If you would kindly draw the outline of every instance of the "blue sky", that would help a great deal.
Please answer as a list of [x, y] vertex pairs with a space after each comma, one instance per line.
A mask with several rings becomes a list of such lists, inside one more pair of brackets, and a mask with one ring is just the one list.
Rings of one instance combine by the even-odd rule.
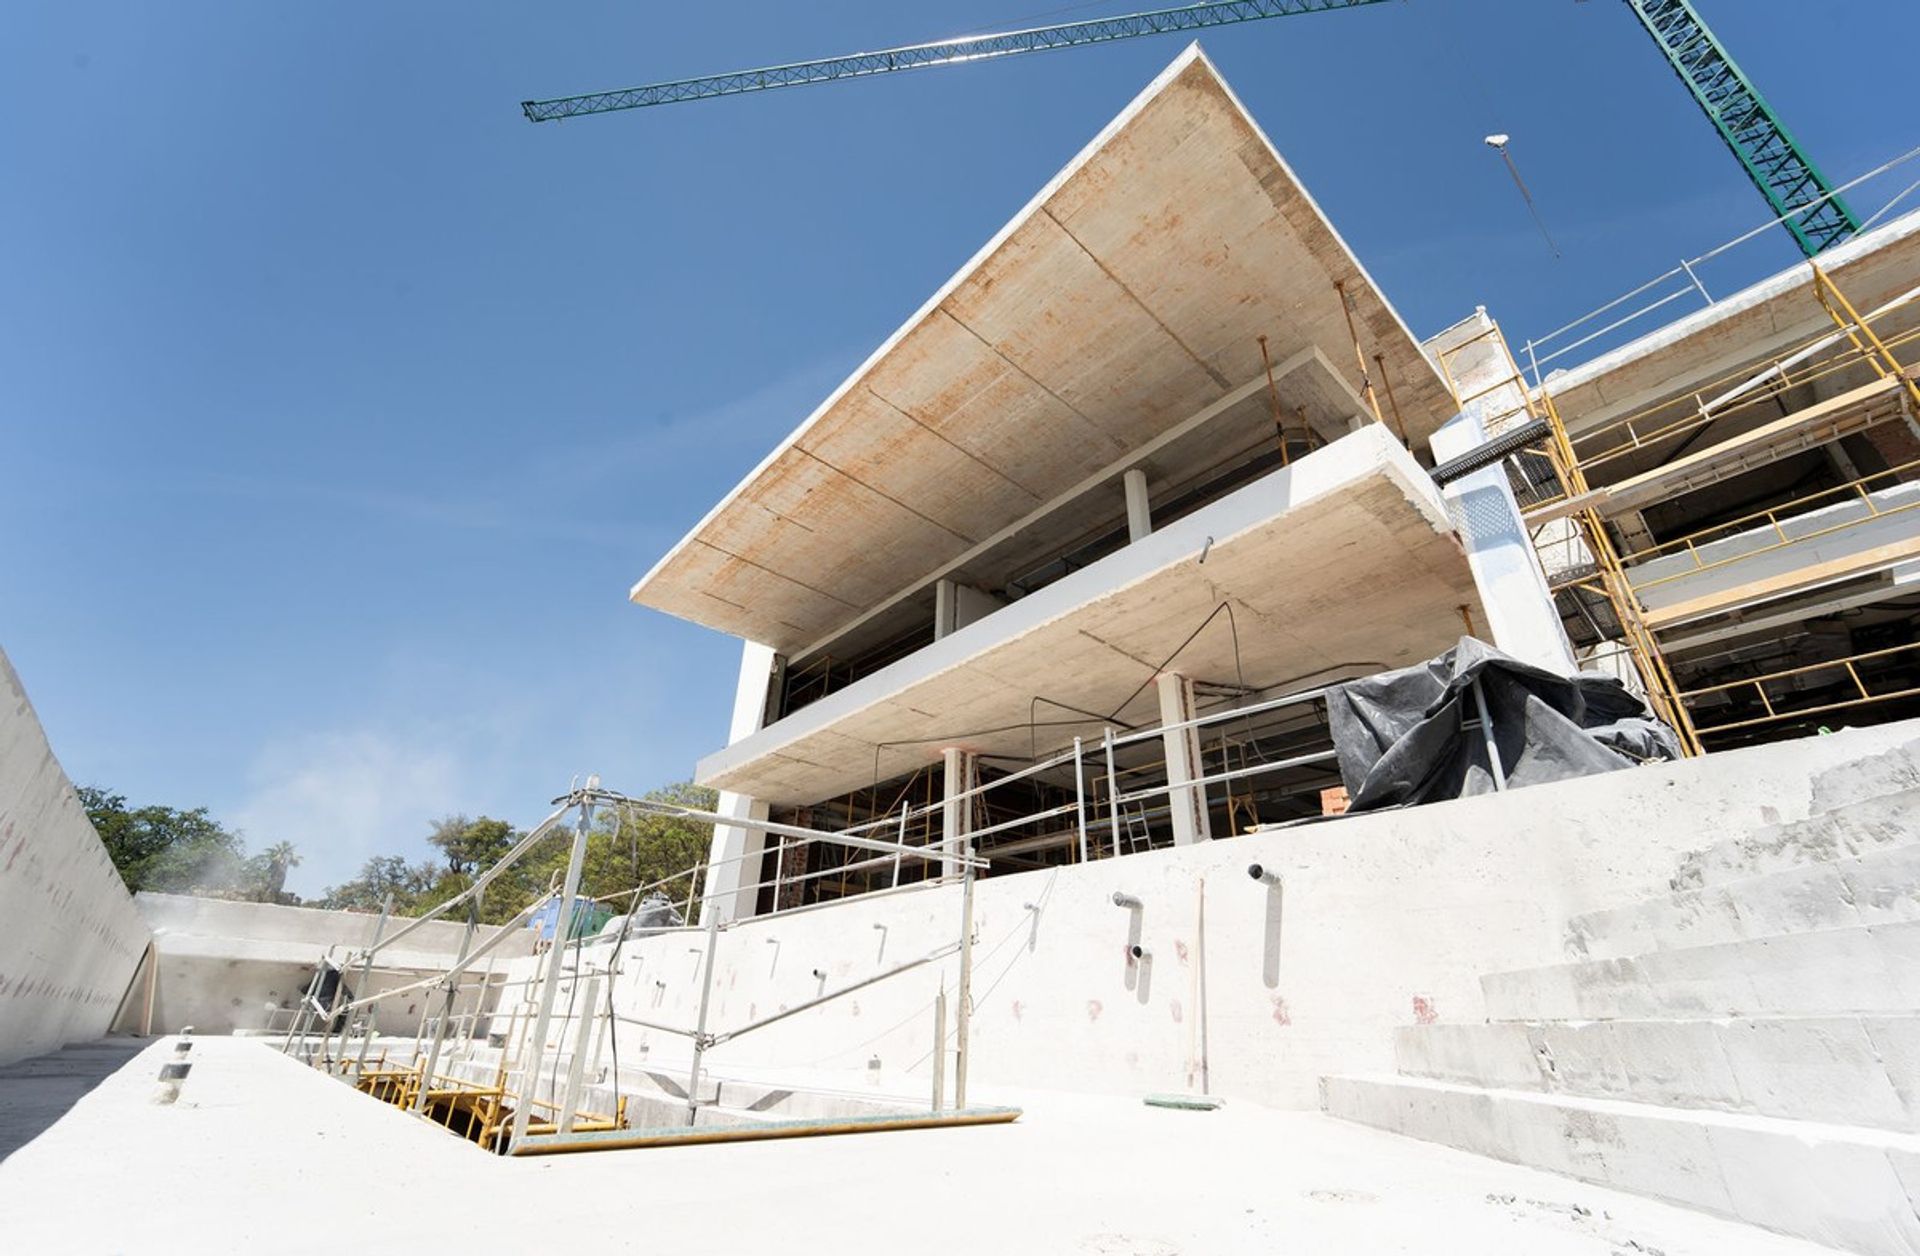
[[[456, 809], [529, 821], [580, 772], [635, 791], [681, 777], [724, 737], [737, 651], [728, 639], [626, 604], [625, 589], [1182, 47], [1177, 37], [541, 126], [520, 119], [517, 101], [991, 28], [1054, 7], [1041, 0], [729, 4], [96, 4], [16, 3], [0, 53], [0, 484], [0, 634], [71, 776], [150, 802], [209, 806], [256, 842], [293, 839], [307, 856], [290, 885], [313, 893], [379, 852], [421, 853], [428, 820]], [[1553, 327], [1768, 215], [1624, 6], [1604, 0], [1418, 0], [1210, 32], [1202, 43], [1418, 334], [1487, 305], [1517, 340]], [[1845, 180], [1920, 142], [1907, 87], [1920, 10], [1908, 0], [1700, 0], [1700, 6], [1832, 177]], [[1483, 135], [1504, 130], [1565, 256], [1551, 258]], [[1731, 286], [1794, 259], [1781, 232], [1708, 279]], [[1857, 198], [1868, 212], [1920, 176], [1919, 163]], [[1852, 38], [1843, 50], [1823, 28], [1842, 15]]]

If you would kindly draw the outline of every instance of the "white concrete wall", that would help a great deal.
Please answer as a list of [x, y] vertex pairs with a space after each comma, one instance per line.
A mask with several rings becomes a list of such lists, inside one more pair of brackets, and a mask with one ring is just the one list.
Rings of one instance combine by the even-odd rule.
[[[199, 1035], [284, 1029], [323, 953], [343, 962], [352, 950], [371, 944], [379, 917], [370, 914], [141, 892], [134, 904], [151, 928], [160, 963], [152, 990], [152, 1031], [170, 1033], [190, 1024]], [[364, 984], [355, 969], [347, 981], [357, 995], [405, 985], [454, 961], [465, 931], [465, 923], [441, 920], [426, 923], [380, 957], [380, 964], [405, 971], [378, 973]], [[377, 1027], [383, 1033], [414, 1033], [428, 995], [423, 990], [379, 1004]], [[145, 973], [117, 1028], [136, 1032], [144, 1026], [148, 991]], [[501, 964], [532, 953], [535, 931], [522, 929], [495, 949]], [[457, 1011], [472, 1011], [476, 993], [463, 993]], [[409, 922], [398, 919], [387, 928], [389, 936]], [[490, 926], [483, 926], [475, 941], [484, 939]]]
[[18, 677], [0, 651], [0, 1065], [103, 1035], [147, 946], [149, 932], [53, 752]]
[[[1196, 1072], [1198, 961], [1203, 952], [1213, 1091], [1311, 1109], [1322, 1074], [1392, 1069], [1394, 1029], [1439, 1018], [1471, 1021], [1486, 1015], [1479, 975], [1562, 959], [1569, 917], [1663, 890], [1680, 856], [1737, 830], [1806, 816], [1815, 772], [1920, 737], [1920, 724], [1907, 722], [1393, 813], [1357, 817], [1043, 872], [993, 878], [978, 886], [973, 1078], [979, 1082], [1130, 1093], [1186, 1088]], [[746, 923], [720, 933], [710, 1028], [723, 1032], [921, 956], [959, 936], [960, 888], [949, 884]], [[942, 976], [951, 995], [958, 970], [948, 958], [715, 1048], [711, 1068], [860, 1069], [877, 1054], [887, 1075], [927, 1075], [932, 1000]], [[697, 1012], [700, 936], [679, 932], [628, 944], [615, 992], [622, 1013], [665, 1025], [692, 1026]], [[623, 1025], [622, 1046], [645, 1040], [654, 1066], [685, 1057], [685, 1039]], [[1246, 874], [1255, 860], [1280, 872], [1284, 887], [1272, 891]], [[1115, 890], [1140, 898], [1138, 913], [1113, 905]], [[1194, 928], [1204, 880], [1205, 943]], [[1136, 941], [1151, 953], [1137, 965], [1126, 951]]]
[[[164, 948], [170, 939], [183, 934], [228, 941], [236, 952], [250, 948], [261, 950], [269, 944], [291, 944], [304, 949], [309, 958], [316, 958], [328, 947], [354, 948], [371, 944], [378, 921], [378, 914], [297, 907], [274, 904], [144, 892], [134, 897], [134, 905]], [[465, 931], [464, 918], [428, 921], [399, 944], [409, 952], [455, 954]], [[503, 943], [508, 955], [523, 955], [531, 952], [533, 930], [528, 930], [525, 943]], [[396, 917], [387, 930], [389, 935], [412, 922]], [[460, 916], [461, 908], [449, 915]]]
[[[730, 826], [717, 826], [713, 833], [702, 901], [704, 910], [720, 911], [722, 921], [753, 916], [757, 901], [761, 854], [765, 848], [765, 832]], [[757, 732], [764, 723], [779, 656], [771, 648], [744, 640], [729, 733], [729, 745]], [[744, 820], [767, 820], [767, 803], [742, 793], [719, 790], [715, 809], [721, 814]]]

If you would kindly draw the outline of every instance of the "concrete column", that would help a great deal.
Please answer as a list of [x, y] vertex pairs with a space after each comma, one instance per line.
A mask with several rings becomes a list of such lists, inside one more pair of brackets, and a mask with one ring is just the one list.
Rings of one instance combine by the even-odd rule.
[[957, 605], [956, 586], [952, 580], [943, 578], [936, 581], [935, 588], [936, 597], [934, 621], [934, 637], [937, 641], [952, 633], [956, 627]]
[[[764, 832], [725, 825], [715, 825], [702, 901], [701, 924], [705, 924], [709, 913], [717, 913], [723, 923], [755, 914], [761, 855], [765, 848]], [[774, 681], [784, 671], [784, 659], [769, 647], [744, 641], [730, 730], [729, 745], [759, 730], [772, 706]], [[750, 796], [722, 790], [715, 809], [728, 817], [746, 820], [765, 820], [769, 814], [767, 804]]]
[[1205, 785], [1183, 785], [1202, 776], [1199, 733], [1197, 728], [1172, 729], [1168, 726], [1181, 724], [1196, 717], [1191, 679], [1174, 673], [1162, 673], [1156, 678], [1160, 707], [1164, 751], [1168, 780], [1173, 833], [1176, 845], [1184, 846], [1210, 840], [1210, 824]]
[[943, 750], [944, 782], [944, 798], [942, 816], [943, 879], [957, 879], [962, 871], [957, 857], [964, 853], [964, 838], [969, 829], [974, 800], [958, 797], [977, 785], [977, 756], [955, 747]]
[[[1463, 544], [1487, 620], [1478, 633], [1499, 649], [1520, 660], [1566, 676], [1578, 669], [1538, 558], [1501, 465], [1494, 465], [1452, 482], [1442, 492]], [[1477, 405], [1443, 425], [1430, 439], [1434, 458], [1440, 463], [1469, 452], [1487, 439]]]
[[1130, 543], [1139, 542], [1152, 532], [1150, 507], [1146, 474], [1143, 469], [1135, 468], [1125, 471], [1123, 479]]

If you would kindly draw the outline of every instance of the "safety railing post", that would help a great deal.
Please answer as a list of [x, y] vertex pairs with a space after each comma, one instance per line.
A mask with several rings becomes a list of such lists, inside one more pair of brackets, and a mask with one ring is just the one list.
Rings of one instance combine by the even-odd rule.
[[[531, 1042], [516, 1104], [511, 1139], [517, 1145], [525, 1136], [536, 1094], [536, 1088], [571, 926], [594, 809], [592, 801], [582, 799], [576, 832], [557, 912], [554, 938], [550, 950]], [[598, 778], [590, 778], [588, 789], [598, 788]]]
[[1120, 852], [1120, 827], [1118, 793], [1114, 757], [1113, 730], [1108, 726], [1103, 729], [1103, 742], [1106, 772], [1106, 784], [1109, 808], [1109, 822], [1112, 855], [1117, 857]]
[[[364, 997], [369, 991], [374, 952], [378, 946], [391, 914], [394, 896], [389, 892], [384, 899], [379, 919], [374, 932], [373, 939], [362, 965], [361, 992]], [[377, 1019], [377, 1013], [370, 1008], [367, 1021], [363, 1031], [363, 1041], [354, 1066], [355, 1078], [364, 1071], [366, 1059], [372, 1040], [371, 1026]], [[353, 1013], [349, 1008], [349, 1025]]]
[[943, 1109], [945, 1096], [947, 997], [943, 974], [934, 1005], [934, 1041], [932, 1059], [932, 1083], [931, 1110], [937, 1114]]
[[[580, 1099], [590, 1033], [595, 1021], [600, 983], [600, 975], [596, 974], [587, 978], [585, 1008], [576, 1027], [572, 1054], [570, 1059], [566, 1087], [557, 1125], [558, 1135], [572, 1134]], [[618, 1088], [616, 1080], [615, 1094]]]
[[[416, 1112], [424, 1112], [428, 1102], [427, 1097], [436, 1074], [449, 1026], [454, 1018], [461, 973], [456, 971], [448, 973], [441, 1013], [436, 1020], [433, 1039], [427, 1055], [425, 1081], [413, 1107]], [[478, 914], [484, 896], [476, 896], [467, 902], [467, 922], [456, 960], [456, 970], [466, 959], [479, 923]]]
[[703, 960], [702, 990], [698, 1008], [692, 1058], [686, 1090], [688, 1114], [687, 1124], [690, 1128], [697, 1123], [698, 1092], [702, 1062], [708, 1039], [707, 1030], [718, 937], [718, 914], [709, 911]]
[[1496, 791], [1505, 791], [1508, 786], [1500, 754], [1484, 697], [1482, 682], [1479, 677], [1475, 677], [1470, 686], [1477, 711], [1478, 719], [1485, 742], [1490, 768]]
[[1073, 741], [1076, 821], [1079, 861], [1085, 864], [1089, 856], [1084, 784], [1083, 747], [1081, 738], [1077, 735]]
[[969, 1041], [970, 1029], [974, 896], [976, 864], [972, 839], [964, 834], [960, 845], [964, 857], [962, 879], [962, 913], [957, 1000], [954, 1100], [956, 1110], [967, 1107], [967, 1088], [970, 1046]]

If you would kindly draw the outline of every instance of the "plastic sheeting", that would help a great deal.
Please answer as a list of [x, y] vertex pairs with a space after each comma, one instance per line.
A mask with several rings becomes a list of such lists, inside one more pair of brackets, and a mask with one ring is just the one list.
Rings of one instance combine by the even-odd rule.
[[1380, 810], [1491, 792], [1497, 788], [1474, 693], [1480, 692], [1507, 787], [1512, 788], [1620, 769], [1650, 759], [1678, 758], [1678, 739], [1613, 677], [1592, 673], [1563, 676], [1521, 662], [1476, 639], [1463, 636], [1454, 648], [1426, 663], [1339, 685], [1327, 695], [1330, 724], [1350, 811]]

